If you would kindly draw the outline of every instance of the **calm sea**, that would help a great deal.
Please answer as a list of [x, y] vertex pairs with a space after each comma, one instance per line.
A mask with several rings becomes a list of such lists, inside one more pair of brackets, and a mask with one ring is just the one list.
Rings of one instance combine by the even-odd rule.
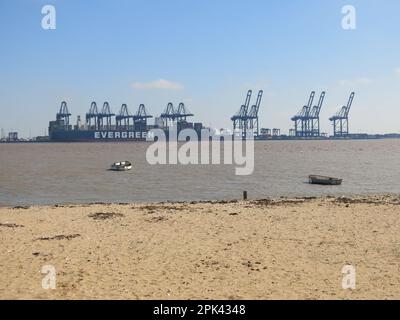
[[[370, 141], [259, 141], [255, 143], [255, 172], [249, 176], [235, 176], [235, 165], [149, 165], [146, 160], [146, 153], [149, 143], [53, 143], [31, 144], [0, 144], [0, 205], [17, 205], [71, 203], [185, 200], [240, 199], [243, 190], [247, 190], [250, 198], [278, 197], [283, 196], [307, 196], [387, 193], [400, 193], [400, 140], [374, 140]], [[343, 186], [319, 186], [307, 184], [308, 174], [321, 174], [344, 178]], [[107, 170], [112, 162], [129, 159], [134, 165], [133, 170], [126, 172], [115, 172]]]

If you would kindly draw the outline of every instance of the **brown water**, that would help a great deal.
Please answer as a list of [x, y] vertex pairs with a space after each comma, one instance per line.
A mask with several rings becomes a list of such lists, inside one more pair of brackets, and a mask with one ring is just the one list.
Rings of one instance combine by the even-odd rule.
[[[234, 165], [148, 165], [145, 155], [149, 143], [54, 143], [32, 144], [0, 144], [0, 205], [108, 202], [124, 202], [141, 201], [235, 199], [240, 198], [243, 190], [247, 190], [250, 198], [257, 198], [287, 196], [306, 196], [387, 193], [400, 193], [400, 140], [375, 140], [369, 141], [261, 141], [255, 143], [256, 156], [254, 173], [249, 176], [235, 176]], [[308, 174], [323, 174], [344, 178], [343, 186], [319, 186], [307, 184]], [[129, 172], [117, 172], [107, 171], [111, 163], [121, 160], [131, 160], [135, 167]]]

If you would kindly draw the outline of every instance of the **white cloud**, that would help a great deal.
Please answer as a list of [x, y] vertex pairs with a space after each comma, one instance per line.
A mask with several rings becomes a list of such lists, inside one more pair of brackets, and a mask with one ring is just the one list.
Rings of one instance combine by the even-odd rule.
[[340, 80], [339, 83], [342, 86], [352, 87], [362, 85], [367, 85], [373, 82], [373, 81], [371, 78], [361, 77], [359, 78], [358, 78], [350, 80]]
[[131, 84], [131, 86], [135, 89], [141, 90], [148, 89], [156, 89], [177, 90], [181, 90], [184, 88], [182, 84], [176, 82], [172, 82], [164, 79], [159, 79], [154, 81], [146, 83], [142, 82], [136, 82]]
[[397, 68], [393, 71], [398, 75], [400, 75], [400, 68]]

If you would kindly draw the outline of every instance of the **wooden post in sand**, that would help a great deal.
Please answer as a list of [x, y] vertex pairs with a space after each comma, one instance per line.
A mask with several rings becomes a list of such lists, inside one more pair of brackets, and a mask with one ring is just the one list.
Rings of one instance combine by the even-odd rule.
[[243, 200], [247, 200], [247, 191], [243, 191]]

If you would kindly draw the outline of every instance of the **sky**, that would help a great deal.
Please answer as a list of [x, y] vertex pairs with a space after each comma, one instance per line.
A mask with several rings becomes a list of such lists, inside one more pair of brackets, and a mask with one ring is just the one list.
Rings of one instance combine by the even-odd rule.
[[[151, 115], [158, 116], [171, 101], [177, 106], [182, 101], [195, 116], [194, 120], [216, 128], [232, 128], [230, 117], [237, 112], [244, 100], [248, 89], [254, 90], [253, 103], [259, 89], [265, 90], [259, 114], [261, 128], [280, 128], [284, 134], [293, 126], [290, 117], [296, 114], [308, 100], [311, 91], [326, 91], [326, 98], [321, 113], [322, 131], [332, 134], [332, 128], [328, 118], [334, 114], [346, 103], [351, 92], [356, 93], [350, 116], [350, 131], [372, 133], [400, 132], [400, 42], [398, 37], [400, 33], [400, 0], [249, 0], [245, 1], [225, 0], [144, 0], [140, 1], [132, 0], [0, 0], [0, 127], [6, 132], [16, 129], [23, 138], [45, 134], [49, 121], [54, 119], [62, 101], [67, 101], [73, 124], [77, 115], [85, 115], [93, 100], [100, 106], [107, 100], [114, 113], [118, 113], [121, 105], [126, 102], [132, 114], [143, 102]], [[342, 7], [351, 4], [356, 10], [356, 30], [342, 29]], [[56, 11], [56, 30], [42, 29], [42, 8], [46, 5], [53, 5]]]

